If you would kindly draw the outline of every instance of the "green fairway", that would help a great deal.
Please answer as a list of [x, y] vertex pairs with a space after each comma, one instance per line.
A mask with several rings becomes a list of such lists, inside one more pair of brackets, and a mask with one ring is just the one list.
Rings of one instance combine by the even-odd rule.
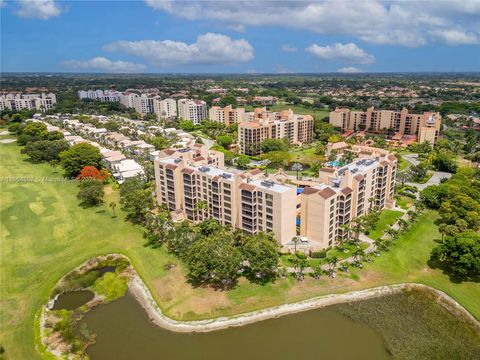
[[[112, 218], [111, 210], [105, 205], [98, 208], [84, 209], [78, 206], [77, 189], [75, 183], [59, 182], [1, 182], [1, 227], [0, 338], [8, 359], [30, 360], [40, 358], [34, 347], [34, 315], [47, 300], [52, 289], [60, 277], [87, 259], [96, 255], [113, 252], [120, 252], [130, 257], [134, 265], [167, 315], [177, 319], [197, 319], [231, 315], [300, 300], [324, 294], [357, 290], [381, 285], [405, 282], [420, 282], [444, 291], [464, 306], [476, 317], [480, 319], [480, 284], [471, 282], [454, 283], [439, 270], [430, 269], [426, 263], [439, 235], [435, 223], [436, 213], [431, 211], [419, 216], [418, 220], [388, 253], [384, 253], [371, 264], [367, 264], [364, 270], [353, 270], [354, 274], [330, 279], [323, 277], [318, 281], [308, 277], [301, 284], [290, 278], [279, 280], [267, 285], [251, 284], [243, 278], [233, 291], [223, 292], [208, 288], [193, 288], [185, 281], [184, 270], [177, 260], [161, 249], [145, 248], [141, 228], [125, 223], [123, 214], [117, 206], [117, 218]], [[1, 178], [16, 177], [28, 177], [37, 179], [45, 177], [60, 177], [61, 173], [54, 173], [50, 165], [28, 163], [16, 144], [0, 144], [0, 174]], [[106, 203], [118, 200], [117, 192], [107, 188]], [[164, 270], [167, 263], [177, 264], [170, 270]]]
[[390, 210], [383, 210], [380, 215], [380, 217], [375, 229], [369, 232], [368, 235], [371, 239], [376, 240], [380, 238], [384, 234], [385, 230], [396, 222], [398, 218], [400, 218], [404, 213], [400, 211]]

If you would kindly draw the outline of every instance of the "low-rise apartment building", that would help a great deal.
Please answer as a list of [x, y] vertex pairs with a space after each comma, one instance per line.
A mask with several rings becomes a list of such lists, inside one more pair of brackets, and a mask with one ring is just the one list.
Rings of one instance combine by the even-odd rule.
[[22, 109], [31, 110], [35, 109], [37, 110], [46, 111], [52, 109], [56, 102], [56, 95], [52, 93], [31, 94], [13, 93], [9, 93], [0, 95], [0, 111], [9, 110], [24, 110]]
[[304, 143], [310, 143], [313, 139], [313, 129], [314, 121], [312, 116], [295, 114], [291, 109], [278, 112], [270, 112], [265, 109], [255, 109], [253, 112], [245, 113], [243, 122], [239, 123], [238, 130], [238, 142], [241, 154], [256, 155], [261, 153], [260, 145], [266, 139], [287, 139], [290, 144], [295, 145], [300, 145]]
[[201, 121], [208, 118], [207, 106], [205, 101], [194, 99], [179, 99], [178, 102], [178, 114], [179, 118], [185, 120], [189, 120], [196, 125], [200, 124]]
[[209, 120], [215, 122], [223, 123], [227, 126], [238, 123], [243, 121], [245, 110], [244, 108], [240, 108], [232, 109], [234, 108], [230, 105], [223, 108], [218, 106], [214, 106], [209, 109]]
[[437, 112], [425, 112], [422, 114], [410, 114], [406, 108], [400, 111], [384, 110], [378, 110], [371, 107], [364, 111], [356, 111], [345, 108], [337, 108], [331, 112], [329, 120], [332, 125], [340, 128], [344, 131], [351, 130], [367, 130], [380, 131], [386, 129], [391, 129], [396, 135], [416, 135], [419, 142], [430, 141], [433, 145], [438, 138], [441, 126], [441, 115]]

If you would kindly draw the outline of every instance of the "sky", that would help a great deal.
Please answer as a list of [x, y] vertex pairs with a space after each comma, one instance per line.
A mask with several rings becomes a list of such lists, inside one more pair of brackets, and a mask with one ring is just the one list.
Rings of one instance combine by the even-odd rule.
[[320, 73], [331, 72], [348, 73], [371, 72], [467, 72], [480, 71], [480, 0], [430, 1], [401, 0], [397, 1], [297, 1], [160, 1], [156, 0], [112, 1], [0, 0], [1, 24], [0, 70], [4, 72], [196, 73]]

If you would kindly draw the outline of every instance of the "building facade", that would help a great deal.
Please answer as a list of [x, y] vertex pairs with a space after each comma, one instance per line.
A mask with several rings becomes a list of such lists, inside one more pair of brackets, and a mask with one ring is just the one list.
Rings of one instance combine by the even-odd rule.
[[223, 108], [218, 106], [214, 106], [209, 109], [209, 120], [215, 122], [223, 123], [227, 126], [241, 122], [243, 120], [245, 112], [244, 108], [237, 108], [235, 109], [230, 105]]
[[255, 109], [255, 111], [244, 114], [244, 121], [238, 124], [238, 142], [241, 154], [256, 155], [261, 154], [260, 144], [266, 139], [287, 139], [290, 145], [300, 145], [304, 143], [310, 143], [313, 139], [313, 126], [314, 124], [313, 117], [309, 115], [302, 115], [294, 114], [291, 109], [278, 112], [270, 112], [263, 109]]
[[52, 109], [56, 102], [56, 95], [52, 93], [31, 94], [13, 93], [3, 94], [0, 97], [0, 111], [7, 110], [39, 110], [44, 111]]
[[392, 207], [394, 203], [395, 178], [397, 166], [397, 158], [386, 150], [362, 146], [354, 146], [353, 150], [359, 157], [352, 163], [339, 168], [324, 168], [319, 171], [319, 184], [305, 189], [301, 195], [300, 218], [300, 236], [308, 239], [306, 246], [309, 250], [323, 249], [334, 245], [338, 238], [346, 238], [348, 233], [344, 226], [351, 223], [355, 218], [366, 214], [374, 208], [381, 209]]
[[422, 114], [410, 114], [406, 108], [400, 111], [384, 110], [377, 110], [371, 107], [364, 111], [355, 111], [345, 108], [337, 108], [330, 113], [330, 122], [333, 126], [341, 128], [342, 131], [353, 130], [367, 130], [380, 131], [386, 129], [391, 129], [395, 134], [404, 135], [416, 135], [419, 142], [430, 141], [433, 145], [438, 138], [439, 133], [441, 126], [441, 115], [437, 112], [426, 112]]
[[178, 102], [178, 115], [180, 119], [193, 121], [192, 122], [196, 125], [200, 124], [201, 121], [208, 118], [208, 115], [206, 102], [199, 100], [193, 99], [179, 99]]
[[163, 99], [157, 98], [154, 103], [154, 111], [157, 115], [158, 120], [159, 119], [173, 119], [177, 117], [177, 104], [176, 100], [172, 99]]

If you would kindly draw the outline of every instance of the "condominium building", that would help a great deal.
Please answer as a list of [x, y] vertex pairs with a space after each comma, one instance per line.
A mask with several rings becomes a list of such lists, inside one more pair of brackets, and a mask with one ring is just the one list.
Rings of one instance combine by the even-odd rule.
[[173, 119], [177, 117], [177, 104], [176, 100], [172, 99], [165, 99], [161, 100], [160, 98], [157, 98], [154, 103], [154, 111], [157, 115], [158, 119]]
[[265, 109], [255, 109], [253, 112], [245, 113], [243, 122], [239, 123], [238, 130], [238, 142], [241, 153], [249, 155], [257, 155], [261, 153], [260, 145], [266, 139], [287, 139], [290, 144], [295, 145], [300, 145], [304, 143], [310, 143], [313, 139], [313, 117], [309, 115], [302, 115], [294, 114], [291, 109], [278, 112], [270, 112]]
[[158, 96], [154, 95], [143, 94], [135, 96], [135, 100], [134, 107], [136, 112], [140, 114], [145, 114], [154, 113], [154, 103]]
[[179, 118], [185, 120], [190, 120], [196, 125], [200, 124], [201, 121], [208, 118], [207, 107], [206, 103], [203, 101], [195, 99], [179, 99], [178, 102], [178, 110]]
[[56, 95], [52, 93], [31, 94], [13, 93], [3, 94], [0, 97], [0, 111], [7, 110], [24, 110], [22, 109], [31, 110], [35, 109], [43, 111], [50, 110], [56, 103]]
[[215, 122], [223, 123], [227, 126], [241, 122], [244, 118], [245, 110], [244, 108], [239, 108], [233, 109], [231, 105], [230, 105], [223, 108], [218, 106], [214, 106], [210, 108], [209, 113], [209, 120]]
[[377, 110], [371, 107], [364, 111], [356, 111], [345, 108], [337, 108], [330, 113], [330, 123], [336, 127], [342, 128], [342, 131], [351, 130], [367, 130], [380, 131], [386, 129], [392, 129], [395, 134], [402, 135], [416, 135], [419, 142], [430, 141], [433, 145], [438, 138], [439, 133], [441, 126], [441, 115], [437, 112], [426, 112], [422, 114], [410, 114], [406, 108], [400, 111], [384, 110]]
[[89, 99], [96, 100], [104, 102], [120, 102], [120, 97], [122, 93], [118, 91], [112, 90], [89, 90], [85, 91], [83, 90], [79, 90], [78, 95], [81, 100], [84, 99]]
[[338, 238], [345, 238], [348, 234], [343, 225], [348, 224], [354, 219], [367, 213], [375, 207], [379, 209], [393, 206], [393, 200], [397, 162], [396, 157], [385, 150], [362, 146], [351, 148], [359, 157], [355, 162], [339, 168], [324, 168], [319, 171], [319, 185], [304, 189], [301, 195], [300, 218], [300, 236], [308, 239], [304, 248], [312, 251], [333, 246]]
[[263, 178], [262, 171], [258, 170], [253, 170], [249, 172], [233, 172], [223, 169], [223, 164], [214, 166], [209, 159], [217, 156], [216, 152], [211, 152], [205, 156], [206, 149], [169, 149], [155, 160], [156, 193], [158, 203], [166, 206], [177, 219], [185, 218], [191, 221], [201, 221], [207, 218], [216, 219], [219, 223], [243, 230], [247, 233], [252, 235], [261, 231], [272, 232], [277, 241], [281, 244], [287, 244], [296, 234], [296, 190], [293, 186], [281, 184]]

